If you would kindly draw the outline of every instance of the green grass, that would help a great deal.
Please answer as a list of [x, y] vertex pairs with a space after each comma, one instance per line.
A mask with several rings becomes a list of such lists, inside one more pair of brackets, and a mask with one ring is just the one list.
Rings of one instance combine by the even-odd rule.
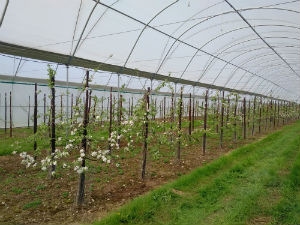
[[281, 130], [272, 134], [260, 141], [235, 150], [229, 154], [201, 168], [195, 170], [189, 174], [181, 177], [175, 181], [151, 192], [132, 201], [100, 221], [95, 222], [94, 225], [111, 224], [161, 224], [170, 225], [211, 224], [215, 225], [270, 224], [300, 224], [300, 162], [299, 147], [300, 121], [293, 125], [287, 126]]
[[24, 211], [25, 210], [33, 208], [37, 208], [41, 203], [41, 201], [39, 200], [35, 200], [37, 201], [33, 201], [28, 203], [23, 206]]

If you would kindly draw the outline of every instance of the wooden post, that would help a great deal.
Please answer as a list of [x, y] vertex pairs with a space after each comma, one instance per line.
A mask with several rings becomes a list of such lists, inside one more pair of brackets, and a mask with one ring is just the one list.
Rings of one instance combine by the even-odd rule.
[[262, 98], [260, 98], [259, 113], [259, 133], [261, 133], [261, 126], [262, 112]]
[[182, 112], [182, 108], [183, 104], [182, 103], [183, 87], [181, 87], [180, 98], [179, 106], [179, 110], [178, 127], [178, 134], [177, 151], [177, 158], [178, 162], [180, 161], [181, 149], [181, 128]]
[[88, 102], [88, 108], [87, 119], [89, 122], [90, 118], [91, 104], [92, 94], [92, 90], [89, 90], [89, 94], [87, 95], [89, 95]]
[[12, 137], [12, 95], [10, 91], [10, 109], [9, 107], [10, 115], [10, 137]]
[[119, 110], [118, 125], [118, 136], [117, 141], [119, 146], [120, 144], [120, 139], [119, 137], [121, 133], [121, 129], [122, 115], [122, 95], [120, 95], [119, 102]]
[[226, 112], [226, 128], [227, 128], [229, 120], [230, 110], [230, 97], [228, 96], [227, 102], [228, 104]]
[[248, 108], [247, 123], [247, 127], [250, 128], [250, 124], [251, 114], [251, 102], [249, 98], [248, 104]]
[[203, 136], [202, 151], [203, 156], [205, 155], [206, 149], [206, 139], [207, 133], [206, 135], [207, 129], [207, 113], [208, 103], [207, 105], [208, 101], [208, 89], [206, 92], [205, 98], [204, 113], [204, 128], [203, 126], [204, 131]]
[[273, 120], [273, 129], [277, 128], [276, 127], [276, 117], [277, 107], [277, 103], [278, 102], [274, 101], [274, 105]]
[[192, 112], [192, 130], [194, 130], [195, 124], [195, 97], [193, 96]]
[[172, 129], [174, 121], [174, 107], [175, 109], [174, 104], [174, 94], [172, 91], [171, 104], [171, 124], [170, 125], [171, 129]]
[[42, 106], [44, 107], [43, 110], [44, 108], [43, 113], [44, 119], [43, 117], [44, 121], [44, 124], [46, 124], [46, 94], [44, 94], [43, 101], [44, 105]]
[[134, 107], [134, 103], [133, 98], [132, 96], [131, 103], [131, 116], [133, 116], [133, 113], [134, 109], [133, 111]]
[[[52, 95], [51, 98], [51, 150], [52, 156], [51, 155], [52, 161], [54, 161], [56, 145], [56, 141], [55, 126], [55, 74], [53, 71], [53, 73], [50, 77], [51, 95]], [[51, 175], [50, 173], [51, 178], [54, 178], [53, 174], [55, 171], [56, 167], [52, 162], [51, 170]]]
[[[82, 147], [86, 156], [87, 153], [87, 127], [88, 123], [89, 103], [89, 89], [88, 91], [89, 83], [89, 71], [87, 71], [86, 74], [86, 82], [85, 86], [86, 90], [85, 91], [86, 96], [85, 101], [85, 106], [83, 122], [83, 130]], [[77, 201], [77, 205], [80, 206], [81, 206], [84, 200], [85, 184], [85, 171], [83, 171], [80, 175], [78, 192]], [[84, 157], [82, 157], [81, 167], [84, 168], [85, 168], [85, 155]]]
[[236, 95], [235, 103], [234, 108], [234, 140], [236, 143], [237, 139], [237, 118], [238, 102], [238, 96]]
[[5, 112], [5, 133], [7, 133], [7, 94], [5, 91], [5, 104], [4, 108]]
[[143, 181], [145, 179], [146, 165], [147, 159], [148, 143], [148, 135], [149, 117], [148, 119], [149, 111], [149, 99], [150, 89], [148, 86], [147, 92], [146, 92], [144, 97], [145, 103], [145, 111], [146, 111], [144, 115], [144, 138], [143, 155], [142, 172], [142, 177]]
[[28, 109], [28, 119], [27, 117], [28, 121], [27, 127], [29, 128], [30, 126], [30, 110], [31, 106], [30, 105], [30, 97], [29, 95]]
[[191, 137], [192, 129], [192, 111], [191, 106], [192, 108], [192, 101], [191, 94], [190, 92], [189, 99], [189, 134]]
[[219, 93], [218, 96], [217, 102], [216, 117], [216, 123], [217, 121], [216, 128], [216, 132], [219, 133]]
[[73, 123], [73, 92], [71, 95], [71, 113], [70, 111], [71, 124]]
[[94, 102], [93, 110], [93, 114], [92, 118], [93, 116], [93, 121], [97, 120], [96, 119], [96, 111], [97, 103], [98, 99], [97, 101], [97, 97], [96, 94], [93, 98]]
[[63, 104], [62, 99], [63, 97], [61, 93], [60, 98], [60, 115], [61, 113], [60, 118], [61, 123], [63, 120]]
[[111, 140], [112, 126], [112, 109], [113, 111], [112, 107], [113, 109], [112, 104], [112, 88], [111, 86], [110, 92], [110, 96], [109, 100], [110, 98], [109, 107], [109, 138], [108, 145], [109, 153], [110, 155], [112, 150], [111, 146], [111, 142], [110, 138]]
[[253, 119], [252, 124], [252, 136], [254, 136], [255, 130], [255, 120], [256, 120], [255, 116], [256, 110], [255, 112], [256, 108], [256, 95], [254, 98], [253, 106], [253, 110], [252, 121]]
[[246, 99], [244, 96], [243, 105], [243, 138], [246, 139], [246, 126], [247, 128], [246, 119]]
[[[35, 83], [34, 99], [34, 119], [33, 123], [34, 121], [33, 132], [35, 136], [37, 131], [37, 83]], [[34, 152], [36, 151], [37, 147], [36, 137], [34, 136], [34, 142], [33, 148]], [[36, 160], [36, 155], [35, 158]]]
[[163, 102], [163, 120], [165, 124], [166, 121], [166, 97], [164, 97]]
[[224, 126], [224, 100], [225, 102], [224, 94], [224, 90], [222, 93], [221, 109], [221, 114], [220, 129], [220, 148], [223, 148], [223, 142]]

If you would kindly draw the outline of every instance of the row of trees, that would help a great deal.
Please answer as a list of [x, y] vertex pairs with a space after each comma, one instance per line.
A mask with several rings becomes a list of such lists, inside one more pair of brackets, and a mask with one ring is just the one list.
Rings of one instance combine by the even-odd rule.
[[[248, 131], [252, 135], [290, 122], [299, 119], [300, 111], [299, 105], [289, 102], [255, 97], [251, 99], [241, 98], [237, 93], [229, 93], [226, 97], [224, 91], [218, 92], [213, 96], [209, 96], [209, 89], [205, 92], [201, 102], [190, 94], [184, 105], [182, 87], [178, 96], [168, 82], [163, 82], [157, 89], [152, 91], [148, 88], [145, 92], [144, 97], [139, 99], [133, 106], [133, 99], [127, 103], [121, 94], [115, 103], [111, 89], [109, 99], [93, 97], [92, 91], [89, 87], [90, 77], [88, 70], [86, 74], [85, 84], [82, 88], [75, 104], [71, 100], [71, 107], [70, 118], [64, 121], [61, 114], [56, 114], [55, 103], [55, 71], [48, 67], [51, 106], [47, 113], [44, 105], [44, 123], [37, 127], [37, 98], [38, 92], [36, 84], [34, 97], [33, 156], [25, 152], [21, 153], [22, 163], [27, 167], [32, 167], [40, 166], [42, 170], [48, 170], [50, 179], [55, 179], [57, 166], [66, 169], [72, 169], [79, 174], [77, 203], [80, 207], [84, 201], [85, 181], [89, 161], [97, 161], [101, 163], [119, 165], [118, 156], [119, 151], [141, 151], [138, 146], [142, 146], [142, 155], [141, 177], [144, 181], [146, 174], [148, 152], [159, 154], [160, 146], [167, 146], [173, 151], [178, 163], [180, 163], [182, 147], [192, 143], [202, 146], [202, 155], [206, 154], [207, 138], [214, 136], [219, 136], [220, 149], [224, 147], [224, 140], [230, 136], [235, 142], [241, 136], [246, 139]], [[165, 96], [159, 106], [153, 94], [164, 86], [169, 87], [171, 94], [168, 105]], [[50, 154], [45, 154], [44, 150], [37, 146], [38, 138], [50, 137]], [[100, 137], [92, 137], [100, 126], [104, 131]], [[103, 104], [107, 99], [107, 105], [105, 110]], [[60, 118], [59, 123], [55, 118]]]

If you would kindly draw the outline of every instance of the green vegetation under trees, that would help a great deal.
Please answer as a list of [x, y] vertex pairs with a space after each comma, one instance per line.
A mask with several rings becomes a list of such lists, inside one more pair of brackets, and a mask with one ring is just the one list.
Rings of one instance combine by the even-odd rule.
[[99, 222], [95, 222], [94, 225], [115, 224], [207, 224], [227, 224], [255, 224], [259, 222], [265, 224], [300, 224], [300, 158], [299, 145], [300, 121], [295, 124], [288, 126], [270, 135], [262, 140], [244, 147], [237, 149], [202, 168], [197, 169], [191, 173], [175, 181], [134, 200]]

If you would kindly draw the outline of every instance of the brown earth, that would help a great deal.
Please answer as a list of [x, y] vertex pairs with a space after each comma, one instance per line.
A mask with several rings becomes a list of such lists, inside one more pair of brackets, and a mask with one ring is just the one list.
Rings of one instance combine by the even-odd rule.
[[[47, 173], [35, 168], [26, 169], [20, 163], [22, 159], [17, 155], [0, 156], [0, 224], [72, 224], [89, 223], [100, 219], [109, 212], [118, 208], [134, 198], [175, 179], [182, 175], [187, 173], [194, 169], [212, 161], [238, 147], [255, 141], [265, 136], [266, 132], [259, 135], [257, 134], [253, 137], [233, 143], [230, 137], [225, 141], [223, 149], [220, 149], [218, 139], [208, 139], [207, 155], [202, 156], [202, 149], [201, 144], [194, 144], [182, 149], [181, 163], [177, 162], [172, 155], [162, 155], [158, 160], [150, 157], [147, 163], [147, 176], [145, 181], [140, 180], [141, 172], [141, 153], [124, 157], [120, 153], [120, 168], [117, 168], [114, 162], [108, 166], [94, 162], [90, 162], [89, 168], [91, 168], [87, 174], [85, 204], [81, 210], [75, 206], [78, 181], [78, 175], [71, 169], [57, 172], [58, 176], [53, 180], [47, 179]], [[166, 152], [171, 152], [167, 148], [159, 151]], [[260, 224], [257, 220], [254, 224]]]

